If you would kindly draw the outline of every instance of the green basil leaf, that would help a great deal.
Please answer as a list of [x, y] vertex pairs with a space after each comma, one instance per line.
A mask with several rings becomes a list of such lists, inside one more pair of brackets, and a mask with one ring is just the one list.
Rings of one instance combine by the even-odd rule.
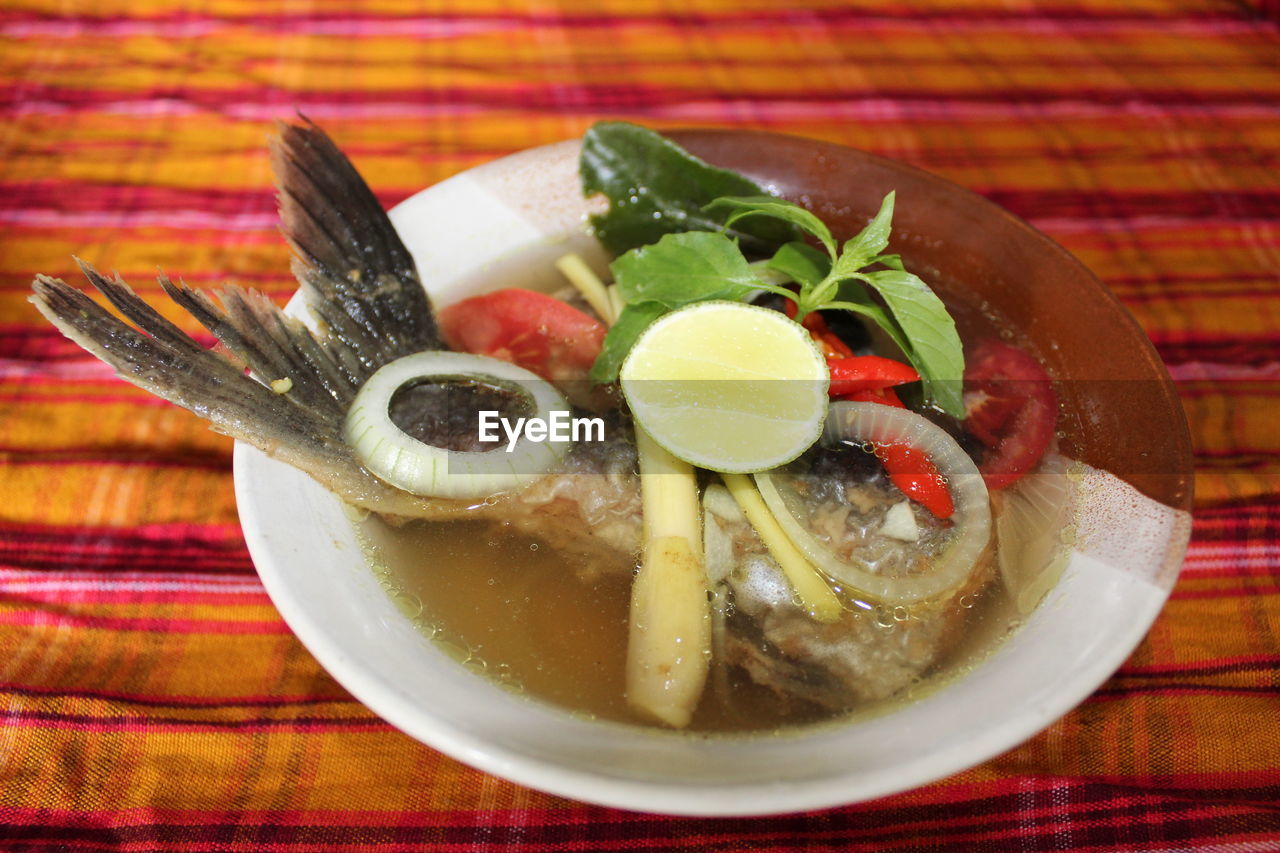
[[[766, 196], [766, 190], [740, 174], [711, 166], [655, 132], [628, 123], [606, 122], [594, 125], [583, 138], [579, 168], [585, 195], [603, 193], [609, 201], [609, 211], [590, 217], [597, 238], [614, 256], [657, 241], [663, 234], [697, 230], [719, 231], [724, 226], [724, 218], [704, 211], [703, 206], [722, 196]], [[728, 235], [738, 240], [744, 249], [758, 255], [769, 254], [780, 245], [798, 237], [796, 230], [788, 223], [765, 217], [755, 217], [728, 230]]]
[[767, 263], [768, 268], [781, 272], [806, 288], [812, 287], [825, 278], [829, 274], [831, 267], [831, 259], [820, 251], [805, 243], [796, 241], [788, 243], [782, 246]]
[[868, 225], [857, 235], [844, 244], [840, 257], [835, 264], [834, 271], [840, 278], [848, 278], [872, 262], [873, 258], [881, 254], [887, 246], [891, 228], [896, 192], [890, 192], [883, 200], [880, 210]]
[[899, 254], [881, 254], [869, 260], [868, 265], [879, 263], [891, 269], [902, 272], [906, 271]]
[[964, 360], [961, 342], [952, 319], [943, 303], [923, 281], [913, 274], [890, 269], [859, 276], [880, 294], [911, 346], [906, 354], [921, 375], [926, 400], [957, 418], [963, 418], [962, 383]]
[[637, 339], [651, 324], [671, 309], [656, 302], [641, 302], [626, 305], [604, 338], [601, 351], [591, 368], [590, 378], [597, 383], [606, 384], [615, 381], [622, 363]]
[[762, 216], [784, 221], [804, 230], [818, 239], [823, 244], [832, 260], [837, 256], [837, 247], [829, 229], [817, 216], [804, 208], [789, 201], [772, 196], [762, 195], [739, 197], [729, 196], [718, 198], [703, 208], [708, 212], [729, 211], [724, 225], [730, 226], [747, 217]]
[[819, 305], [817, 310], [842, 309], [858, 313], [874, 321], [893, 341], [906, 356], [910, 358], [911, 344], [904, 332], [884, 306], [874, 300], [860, 282], [853, 280], [846, 280], [840, 284], [835, 301]]
[[693, 302], [717, 299], [738, 300], [759, 289], [761, 284], [735, 243], [721, 232], [696, 231], [665, 235], [654, 244], [631, 250], [614, 261], [611, 267], [617, 286], [626, 303], [654, 301], [673, 309]]

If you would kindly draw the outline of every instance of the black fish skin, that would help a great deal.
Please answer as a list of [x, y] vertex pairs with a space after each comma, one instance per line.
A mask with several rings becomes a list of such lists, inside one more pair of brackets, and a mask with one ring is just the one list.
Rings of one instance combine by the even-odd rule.
[[284, 233], [295, 252], [293, 270], [302, 287], [307, 306], [335, 340], [342, 342], [370, 373], [378, 366], [408, 353], [444, 348], [433, 313], [412, 259], [371, 190], [335, 144], [313, 124], [281, 125], [270, 156], [277, 179], [279, 204]]
[[[384, 363], [418, 351], [443, 348], [432, 309], [409, 254], [378, 202], [348, 159], [317, 126], [306, 123], [279, 126], [271, 157], [278, 187], [284, 235], [296, 252], [294, 263], [307, 304], [319, 322], [315, 332], [256, 292], [228, 286], [214, 297], [162, 275], [158, 279], [169, 296], [215, 335], [236, 359], [207, 350], [145, 302], [118, 276], [109, 278], [77, 259], [84, 276], [135, 328], [68, 283], [43, 275], [34, 280], [31, 302], [75, 343], [114, 367], [123, 378], [208, 420], [217, 431], [233, 436], [310, 473], [325, 486], [357, 504], [388, 513], [420, 514], [422, 500], [386, 486], [362, 468], [341, 436], [343, 417], [361, 383]], [[288, 379], [288, 390], [279, 394], [265, 383]]]

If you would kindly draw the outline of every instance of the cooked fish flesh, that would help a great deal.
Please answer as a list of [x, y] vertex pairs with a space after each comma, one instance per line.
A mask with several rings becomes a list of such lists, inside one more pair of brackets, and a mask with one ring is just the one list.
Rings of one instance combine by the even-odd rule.
[[704, 495], [704, 542], [709, 580], [713, 594], [713, 658], [719, 668], [717, 679], [723, 688], [730, 669], [736, 669], [755, 683], [772, 691], [781, 701], [837, 712], [848, 710], [862, 702], [886, 699], [928, 676], [963, 625], [966, 610], [955, 603], [963, 596], [976, 593], [993, 578], [994, 564], [988, 555], [979, 561], [966, 584], [941, 599], [906, 607], [886, 608], [872, 601], [852, 602], [837, 622], [818, 623], [797, 603], [783, 573], [725, 489], [713, 485]]

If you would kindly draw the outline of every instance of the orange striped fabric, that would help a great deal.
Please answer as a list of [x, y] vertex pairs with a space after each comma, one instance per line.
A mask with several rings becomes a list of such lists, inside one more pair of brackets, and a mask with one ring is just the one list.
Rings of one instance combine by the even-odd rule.
[[[1276, 849], [1280, 844], [1280, 432], [1280, 10], [1269, 0], [1056, 0], [1052, 2], [792, 0], [205, 0], [12, 0], [0, 8], [0, 741], [0, 849], [169, 851], [497, 850]], [[232, 280], [285, 299], [294, 287], [277, 225], [264, 144], [272, 122], [301, 109], [347, 149], [387, 205], [465, 168], [515, 150], [578, 135], [596, 119], [778, 130], [835, 141], [914, 163], [987, 195], [1048, 232], [1095, 270], [1137, 317], [1179, 381], [1197, 452], [1195, 533], [1184, 573], [1153, 631], [1123, 669], [1084, 705], [1023, 746], [958, 776], [886, 800], [787, 818], [719, 821], [621, 813], [546, 796], [466, 768], [392, 730], [337, 686], [288, 632], [258, 583], [238, 528], [227, 441], [191, 415], [118, 381], [41, 320], [26, 299], [37, 271], [74, 280], [72, 255], [119, 273], [152, 298], [157, 267], [201, 286]]]

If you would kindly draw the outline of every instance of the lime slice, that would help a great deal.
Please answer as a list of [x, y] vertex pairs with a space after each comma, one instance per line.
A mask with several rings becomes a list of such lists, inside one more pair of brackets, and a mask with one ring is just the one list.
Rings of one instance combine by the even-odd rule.
[[741, 303], [712, 301], [694, 304], [661, 317], [638, 338], [619, 371], [621, 387], [635, 418], [653, 439], [678, 458], [697, 466], [720, 472], [745, 473], [771, 469], [798, 457], [820, 437], [826, 415], [829, 374], [825, 360], [805, 329], [779, 312]]

